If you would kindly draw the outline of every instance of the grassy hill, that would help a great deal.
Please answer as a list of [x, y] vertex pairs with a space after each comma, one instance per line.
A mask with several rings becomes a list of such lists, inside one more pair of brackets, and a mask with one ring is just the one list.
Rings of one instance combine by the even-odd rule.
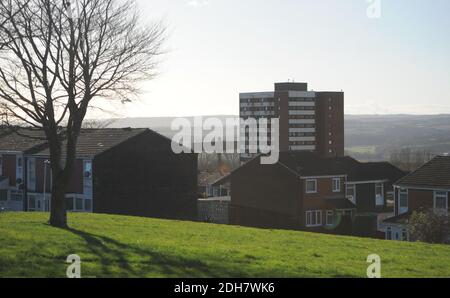
[[65, 277], [67, 255], [78, 254], [82, 260], [82, 277], [365, 277], [367, 266], [366, 259], [369, 254], [379, 254], [382, 259], [382, 276], [387, 277], [450, 277], [450, 246], [390, 242], [348, 237], [341, 237], [289, 231], [263, 230], [228, 226], [116, 216], [85, 214], [69, 214], [71, 230], [53, 228], [46, 224], [48, 215], [37, 213], [2, 213], [0, 217], [0, 277]]

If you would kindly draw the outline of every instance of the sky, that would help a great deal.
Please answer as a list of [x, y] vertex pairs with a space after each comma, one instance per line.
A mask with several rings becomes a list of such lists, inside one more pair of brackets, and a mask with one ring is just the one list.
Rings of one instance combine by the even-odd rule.
[[[350, 114], [431, 114], [450, 113], [450, 1], [446, 0], [137, 0], [143, 21], [163, 20], [168, 27], [167, 53], [160, 62], [158, 78], [142, 85], [142, 93], [137, 101], [120, 108], [119, 115], [130, 117], [188, 116], [201, 115], [237, 115], [239, 111], [239, 92], [273, 91], [273, 82], [289, 81], [308, 82], [311, 90], [345, 91], [345, 113]], [[377, 7], [375, 1], [379, 1], [381, 9]]]

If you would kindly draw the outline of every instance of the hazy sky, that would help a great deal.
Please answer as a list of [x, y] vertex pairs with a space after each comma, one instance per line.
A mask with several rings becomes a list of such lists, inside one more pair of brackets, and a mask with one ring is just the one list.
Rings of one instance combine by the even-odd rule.
[[381, 18], [368, 18], [367, 11], [369, 4], [367, 0], [137, 0], [142, 15], [148, 20], [162, 18], [168, 24], [170, 33], [167, 47], [170, 51], [161, 65], [159, 78], [145, 85], [146, 91], [138, 102], [129, 105], [120, 112], [125, 116], [177, 116], [215, 114], [238, 114], [239, 105], [238, 92], [273, 90], [273, 82], [292, 80], [308, 82], [311, 90], [345, 90], [346, 112], [353, 114], [384, 114], [401, 113], [424, 114], [450, 113], [450, 0], [381, 0]]

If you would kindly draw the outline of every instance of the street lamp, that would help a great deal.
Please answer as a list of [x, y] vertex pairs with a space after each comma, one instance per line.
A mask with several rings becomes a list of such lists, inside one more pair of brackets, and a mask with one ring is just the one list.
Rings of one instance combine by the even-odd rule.
[[[47, 171], [47, 166], [50, 165], [50, 161], [49, 160], [45, 160], [44, 163], [44, 173], [43, 190], [43, 210], [45, 213], [46, 209], [46, 189]], [[50, 203], [49, 205], [49, 210], [50, 208]]]

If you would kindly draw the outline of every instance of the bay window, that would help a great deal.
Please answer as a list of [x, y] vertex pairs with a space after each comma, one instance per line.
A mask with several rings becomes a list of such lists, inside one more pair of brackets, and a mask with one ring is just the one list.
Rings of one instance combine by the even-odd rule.
[[316, 210], [314, 211], [307, 211], [306, 214], [306, 226], [309, 227], [313, 227], [322, 226], [322, 211], [320, 210]]

